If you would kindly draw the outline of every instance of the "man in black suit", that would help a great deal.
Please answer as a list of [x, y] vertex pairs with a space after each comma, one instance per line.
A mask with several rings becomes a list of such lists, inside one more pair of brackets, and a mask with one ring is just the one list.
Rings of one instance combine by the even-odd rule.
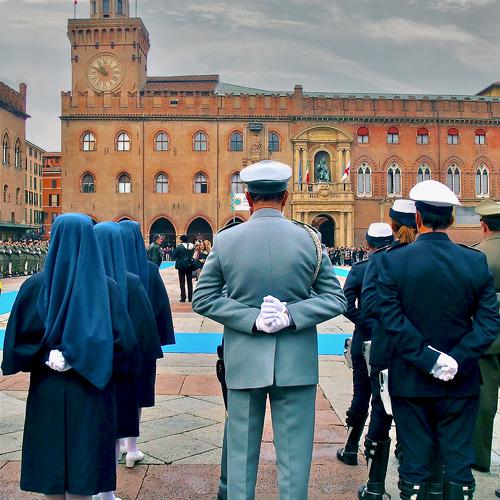
[[175, 248], [172, 254], [172, 257], [175, 261], [175, 269], [178, 269], [179, 282], [181, 294], [180, 302], [186, 302], [186, 281], [187, 283], [188, 292], [187, 296], [190, 303], [191, 302], [193, 293], [192, 272], [193, 272], [192, 261], [194, 253], [194, 245], [188, 241], [188, 237], [183, 234], [180, 238], [181, 243]]
[[384, 331], [392, 338], [395, 351], [389, 363], [389, 390], [403, 458], [399, 466], [401, 499], [427, 499], [427, 485], [431, 475], [430, 460], [434, 444], [438, 444], [445, 471], [444, 484], [445, 498], [451, 500], [472, 500], [475, 485], [471, 470], [474, 459], [473, 438], [480, 384], [478, 359], [495, 339], [500, 326], [496, 293], [484, 254], [473, 249], [453, 243], [445, 232], [453, 222], [453, 206], [461, 205], [454, 193], [442, 184], [435, 181], [425, 181], [416, 185], [410, 192], [410, 198], [416, 201], [416, 219], [419, 236], [414, 244], [394, 247], [382, 255], [378, 280], [379, 304]]

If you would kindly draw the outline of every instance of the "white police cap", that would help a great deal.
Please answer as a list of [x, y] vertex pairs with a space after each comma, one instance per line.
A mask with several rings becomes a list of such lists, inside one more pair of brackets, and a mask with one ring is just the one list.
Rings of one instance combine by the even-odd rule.
[[392, 228], [389, 224], [385, 223], [371, 223], [368, 229], [367, 235], [374, 238], [385, 238], [393, 236]]
[[416, 212], [415, 202], [412, 200], [400, 199], [398, 199], [394, 201], [392, 208], [393, 211], [398, 212], [405, 214], [415, 214]]
[[418, 203], [419, 202], [436, 207], [450, 207], [462, 205], [461, 204], [454, 192], [445, 185], [435, 180], [426, 180], [415, 185], [411, 190], [409, 195], [411, 199], [417, 203], [417, 209], [419, 209]]
[[273, 160], [263, 160], [244, 168], [240, 173], [240, 178], [247, 186], [249, 192], [257, 194], [271, 194], [286, 191], [289, 181], [292, 175], [292, 170], [290, 166]]

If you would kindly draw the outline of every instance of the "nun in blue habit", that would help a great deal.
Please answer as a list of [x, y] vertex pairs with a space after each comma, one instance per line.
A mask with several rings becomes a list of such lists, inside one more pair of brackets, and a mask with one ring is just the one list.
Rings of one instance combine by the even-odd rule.
[[44, 270], [25, 281], [19, 292], [8, 322], [5, 340], [2, 370], [5, 376], [23, 371], [31, 373], [24, 432], [20, 485], [22, 490], [41, 493], [59, 499], [77, 496], [90, 499], [93, 494], [116, 489], [116, 468], [115, 449], [116, 423], [114, 389], [111, 379], [114, 373], [127, 374], [136, 369], [137, 361], [135, 355], [137, 348], [132, 325], [118, 285], [106, 276], [91, 218], [77, 213], [58, 216], [52, 228], [51, 243]]
[[[121, 221], [119, 225], [121, 232], [126, 267], [128, 271], [138, 277], [146, 291], [153, 310], [160, 344], [165, 345], [175, 344], [175, 340], [171, 310], [168, 295], [156, 264], [148, 261], [145, 244], [138, 223], [133, 221]], [[155, 403], [156, 360], [141, 363], [139, 379], [139, 408], [153, 407]], [[126, 461], [127, 467], [132, 467], [145, 456], [137, 448], [136, 440], [127, 438], [127, 450]]]
[[[155, 320], [155, 316], [146, 292], [139, 277], [127, 271], [126, 267], [120, 226], [114, 222], [106, 222], [95, 225], [95, 231], [103, 260], [106, 275], [116, 281], [119, 287], [123, 300], [127, 305], [128, 312], [133, 325], [139, 353], [138, 373], [125, 375], [117, 374], [114, 378], [116, 393], [117, 415], [117, 439], [125, 438], [134, 442], [139, 435], [139, 412], [141, 397], [140, 391], [143, 387], [139, 382], [140, 367], [145, 366], [156, 365], [156, 360], [163, 357]], [[129, 465], [133, 457], [129, 456]], [[124, 446], [120, 451], [125, 452]]]

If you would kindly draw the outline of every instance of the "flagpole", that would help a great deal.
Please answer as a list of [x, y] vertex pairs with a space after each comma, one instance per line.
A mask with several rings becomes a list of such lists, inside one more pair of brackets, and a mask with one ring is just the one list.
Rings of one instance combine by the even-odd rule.
[[74, 8], [74, 19], [76, 19], [76, 10], [77, 0], [74, 0], [73, 4]]

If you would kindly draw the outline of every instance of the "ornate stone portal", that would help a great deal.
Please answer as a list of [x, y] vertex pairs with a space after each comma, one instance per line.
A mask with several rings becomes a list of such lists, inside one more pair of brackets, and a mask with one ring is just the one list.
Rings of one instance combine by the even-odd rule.
[[317, 227], [323, 235], [323, 242], [328, 246], [352, 246], [354, 239], [354, 196], [349, 178], [346, 183], [341, 182], [344, 170], [350, 161], [350, 154], [353, 138], [338, 128], [322, 125], [309, 128], [298, 134], [292, 141], [294, 149], [294, 159], [293, 188], [291, 205], [293, 218]]

